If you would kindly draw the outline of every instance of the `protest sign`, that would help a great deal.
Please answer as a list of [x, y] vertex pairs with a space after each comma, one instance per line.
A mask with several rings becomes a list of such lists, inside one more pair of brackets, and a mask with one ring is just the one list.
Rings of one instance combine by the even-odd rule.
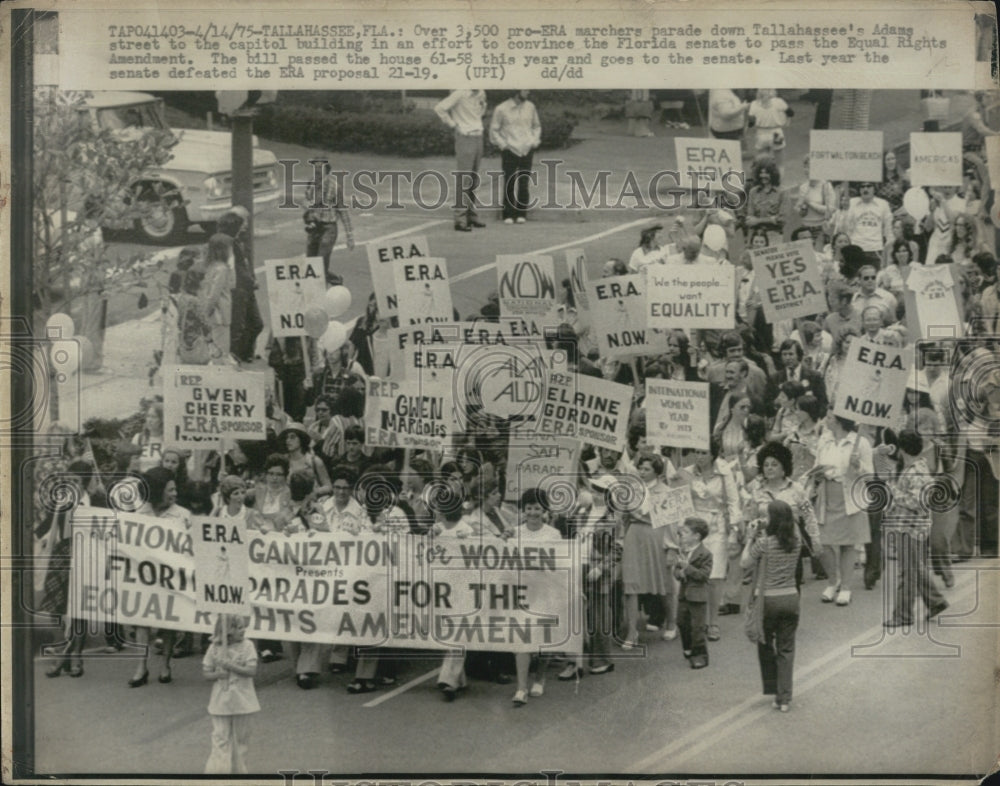
[[[488, 538], [469, 540], [402, 535], [389, 538], [355, 537], [344, 532], [290, 535], [248, 532], [245, 546], [249, 570], [244, 594], [250, 604], [250, 637], [364, 646], [444, 649], [468, 645], [481, 650], [530, 652], [548, 648], [570, 650], [582, 645], [570, 622], [580, 617], [579, 556], [572, 540], [509, 542]], [[76, 619], [210, 633], [210, 613], [196, 605], [196, 578], [191, 536], [182, 520], [115, 513], [104, 509], [78, 508], [73, 515], [74, 543], [70, 581], [70, 613]]]
[[909, 358], [912, 354], [912, 348], [908, 350], [874, 343], [866, 338], [860, 337], [851, 341], [845, 362], [841, 369], [833, 404], [833, 413], [860, 423], [877, 426], [896, 426], [899, 420], [909, 372]]
[[712, 138], [678, 138], [674, 139], [679, 172], [682, 178], [680, 186], [686, 189], [707, 189], [714, 191], [742, 188], [743, 184], [743, 168], [741, 146], [739, 140], [727, 140]]
[[575, 323], [581, 329], [587, 329], [591, 326], [590, 305], [586, 288], [588, 278], [586, 270], [586, 255], [583, 248], [570, 248], [565, 252], [571, 291], [574, 299], [576, 315]]
[[210, 612], [248, 614], [250, 609], [247, 593], [249, 574], [245, 525], [242, 520], [199, 517], [192, 522], [191, 532], [194, 557], [194, 568], [197, 578], [195, 603], [198, 610]]
[[592, 328], [602, 357], [609, 358], [654, 354], [666, 350], [666, 334], [654, 332], [646, 326], [646, 274], [634, 274], [603, 278], [586, 284], [588, 300], [591, 305]]
[[692, 264], [682, 265], [672, 264], [652, 266], [646, 269], [647, 283], [647, 325], [652, 328], [665, 329], [677, 328], [690, 329], [732, 329], [735, 325], [735, 268], [731, 265], [703, 264]]
[[812, 245], [807, 239], [781, 245], [751, 250], [754, 271], [761, 296], [765, 317], [772, 324], [785, 319], [794, 319], [824, 312], [827, 308], [822, 277]]
[[905, 304], [907, 326], [913, 339], [935, 337], [935, 328], [950, 329], [963, 324], [964, 320], [961, 297], [962, 287], [962, 275], [957, 265], [916, 265], [905, 266], [902, 271], [904, 282], [903, 296]]
[[496, 259], [501, 315], [506, 316], [524, 316], [549, 317], [554, 314], [557, 306], [557, 295], [553, 260], [551, 256], [524, 254], [526, 255], [497, 255]]
[[269, 260], [265, 261], [265, 277], [272, 335], [279, 338], [307, 335], [305, 316], [308, 311], [317, 308], [325, 312], [325, 301], [326, 283], [322, 258], [300, 258]]
[[192, 366], [167, 366], [163, 368], [164, 390], [164, 444], [176, 447], [216, 447], [223, 439], [266, 440], [266, 373], [246, 371], [227, 366], [196, 365]]
[[544, 434], [537, 434], [533, 443], [513, 442], [509, 443], [504, 500], [516, 502], [524, 491], [533, 488], [541, 488], [547, 492], [551, 506], [561, 510], [561, 504], [575, 501], [577, 489], [579, 441], [571, 439], [548, 437]]
[[647, 442], [656, 447], [691, 448], [701, 450], [709, 450], [709, 383], [703, 382], [646, 379], [646, 406]]
[[913, 187], [932, 186], [961, 186], [963, 182], [963, 154], [961, 133], [922, 132], [910, 134], [909, 178]]
[[425, 257], [418, 260], [402, 260], [393, 262], [390, 266], [398, 299], [398, 316], [401, 325], [412, 325], [430, 322], [453, 322], [454, 318], [447, 268], [446, 259]]
[[995, 191], [1000, 184], [1000, 136], [986, 136], [984, 140], [987, 162], [989, 181]]
[[646, 500], [651, 520], [651, 524], [654, 529], [670, 525], [679, 526], [685, 518], [696, 515], [692, 500], [690, 484], [674, 488], [664, 487], [653, 494], [647, 494]]
[[424, 236], [414, 236], [367, 244], [367, 253], [373, 289], [375, 293], [380, 318], [386, 318], [398, 315], [398, 298], [395, 287], [392, 263], [396, 261], [430, 257], [430, 253], [428, 239]]
[[365, 445], [373, 447], [410, 448], [438, 448], [444, 446], [454, 430], [453, 393], [451, 375], [435, 375], [424, 375], [417, 384], [393, 380], [382, 380], [373, 377], [368, 379], [365, 412]]
[[633, 391], [632, 387], [585, 375], [550, 372], [538, 432], [557, 437], [573, 438], [593, 445], [620, 449], [625, 440]]
[[881, 182], [883, 177], [883, 131], [833, 130], [810, 130], [810, 148], [809, 177], [815, 180], [827, 180], [838, 182], [851, 180]]

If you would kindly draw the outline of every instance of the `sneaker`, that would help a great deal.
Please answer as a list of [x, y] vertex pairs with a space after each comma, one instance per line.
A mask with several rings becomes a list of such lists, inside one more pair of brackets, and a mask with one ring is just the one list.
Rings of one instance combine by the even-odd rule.
[[662, 640], [667, 641], [671, 641], [677, 638], [678, 632], [676, 628], [669, 628], [664, 630], [661, 636]]
[[525, 217], [517, 217], [514, 223], [521, 224], [527, 223]]
[[517, 690], [512, 698], [512, 702], [517, 706], [522, 706], [526, 704], [528, 699], [527, 693], [523, 690]]
[[829, 603], [833, 602], [838, 593], [838, 589], [836, 586], [830, 585], [824, 591], [821, 596], [821, 601], [825, 603]]
[[659, 627], [655, 625], [650, 624], [646, 624], [645, 628], [647, 632], [657, 632], [659, 629]]
[[851, 598], [851, 590], [840, 590], [836, 597], [836, 606], [846, 606], [850, 604]]
[[709, 625], [707, 628], [706, 638], [710, 641], [714, 642], [720, 640], [721, 636], [720, 629], [718, 625]]
[[779, 711], [783, 713], [788, 713], [790, 708], [788, 704], [780, 704], [779, 707]]
[[513, 218], [508, 218], [503, 219], [503, 223], [506, 225], [512, 225], [515, 223], [514, 222]]
[[531, 690], [528, 691], [528, 695], [537, 698], [545, 695], [545, 682], [536, 682], [531, 684]]

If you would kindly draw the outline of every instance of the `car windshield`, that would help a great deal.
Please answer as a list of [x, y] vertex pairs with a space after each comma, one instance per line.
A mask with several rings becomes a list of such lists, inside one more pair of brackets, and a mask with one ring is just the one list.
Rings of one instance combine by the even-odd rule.
[[98, 110], [97, 115], [100, 128], [104, 130], [117, 130], [129, 128], [151, 128], [162, 129], [166, 127], [160, 112], [160, 102], [153, 101], [145, 103], [126, 106], [103, 108]]

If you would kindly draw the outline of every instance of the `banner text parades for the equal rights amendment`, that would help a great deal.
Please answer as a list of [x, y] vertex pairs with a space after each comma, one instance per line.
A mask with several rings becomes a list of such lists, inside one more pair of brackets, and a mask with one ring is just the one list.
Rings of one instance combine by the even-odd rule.
[[780, 88], [865, 88], [883, 78], [899, 89], [971, 88], [975, 81], [975, 29], [971, 13], [956, 13], [956, 3], [929, 2], [863, 8], [834, 1], [808, 10], [776, 2], [764, 11], [742, 4], [737, 15], [710, 3], [657, 7], [624, 4], [613, 11], [540, 9], [499, 11], [453, 8], [447, 12], [389, 8], [365, 10], [362, 24], [355, 9], [224, 11], [189, 9], [118, 10], [112, 17], [75, 9], [60, 11], [59, 70], [66, 89], [162, 90], [293, 89], [439, 89], [472, 85], [483, 88], [661, 87], [665, 67], [674, 82], [695, 89], [753, 82]]
[[[429, 649], [468, 647], [481, 650], [532, 651], [549, 648], [572, 650], [579, 646], [580, 595], [578, 560], [572, 541], [427, 538], [407, 534], [366, 538], [337, 533], [317, 533], [292, 536], [246, 532], [244, 543], [229, 541], [229, 550], [245, 549], [249, 558], [249, 583], [215, 587], [231, 599], [243, 593], [251, 606], [251, 635], [282, 640]], [[80, 507], [74, 514], [70, 612], [75, 618], [189, 631], [211, 631], [212, 617], [196, 607], [196, 581], [191, 533], [179, 520]], [[220, 519], [195, 519], [191, 527], [210, 527], [208, 537], [226, 540], [232, 532]]]

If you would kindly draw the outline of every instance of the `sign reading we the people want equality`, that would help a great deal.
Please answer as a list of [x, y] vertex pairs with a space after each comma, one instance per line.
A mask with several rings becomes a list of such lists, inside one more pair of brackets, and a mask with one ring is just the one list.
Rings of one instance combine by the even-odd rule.
[[247, 536], [244, 521], [217, 517], [199, 517], [194, 519], [190, 530], [194, 559], [194, 570], [197, 577], [195, 602], [198, 610], [221, 613], [249, 614], [249, 567], [247, 551]]
[[754, 271], [766, 319], [772, 324], [781, 320], [798, 318], [821, 313], [827, 310], [822, 276], [811, 244], [807, 239], [790, 243], [751, 250]]
[[411, 236], [384, 241], [377, 243], [371, 243], [366, 246], [372, 284], [380, 318], [387, 318], [398, 315], [398, 297], [396, 290], [392, 263], [404, 260], [417, 260], [430, 257], [429, 243], [425, 236]]
[[841, 369], [833, 405], [833, 414], [864, 424], [895, 427], [899, 420], [910, 370], [910, 359], [913, 354], [912, 347], [904, 349], [875, 343], [863, 337], [856, 337], [851, 341], [846, 359]]
[[735, 325], [735, 268], [730, 264], [698, 264], [649, 265], [646, 270], [647, 284], [646, 296], [647, 308], [647, 326], [660, 329], [732, 329]]
[[164, 444], [175, 447], [215, 447], [228, 439], [266, 440], [266, 373], [246, 371], [228, 366], [201, 365], [185, 366], [164, 366]]
[[645, 400], [647, 437], [648, 443], [655, 447], [689, 448], [699, 450], [709, 450], [709, 382], [647, 379]]
[[421, 257], [417, 259], [399, 260], [391, 263], [391, 271], [398, 300], [398, 316], [401, 325], [413, 325], [431, 322], [453, 322], [454, 318], [446, 259], [442, 258]]
[[[481, 650], [535, 652], [541, 649], [576, 651], [583, 645], [571, 621], [579, 619], [581, 592], [574, 590], [581, 566], [573, 540], [506, 542], [493, 538], [459, 539], [406, 535], [390, 538], [356, 537], [346, 532], [294, 534], [248, 532], [243, 546], [249, 570], [240, 593], [249, 605], [250, 636], [277, 640], [428, 649], [468, 646]], [[73, 513], [74, 547], [70, 577], [70, 613], [75, 619], [210, 633], [212, 618], [200, 599], [202, 580], [192, 550], [192, 535], [182, 520], [130, 514], [93, 508], [79, 508]], [[230, 597], [235, 596], [237, 581], [230, 565]]]
[[271, 330], [274, 337], [281, 338], [307, 335], [306, 313], [317, 308], [324, 311], [326, 283], [322, 258], [300, 258], [265, 260], [265, 275], [268, 303], [271, 319]]
[[881, 182], [883, 177], [883, 131], [835, 130], [822, 130], [812, 129], [810, 133], [809, 174], [811, 179], [838, 182], [851, 180]]

